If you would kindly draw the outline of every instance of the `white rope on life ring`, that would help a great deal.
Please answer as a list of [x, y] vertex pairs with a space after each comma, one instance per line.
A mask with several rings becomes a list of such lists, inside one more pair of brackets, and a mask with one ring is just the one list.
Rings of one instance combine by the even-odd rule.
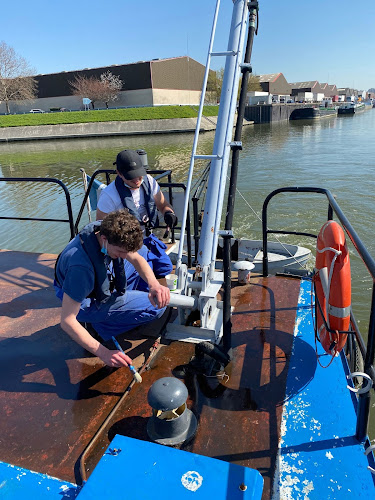
[[372, 388], [373, 382], [370, 376], [365, 373], [361, 372], [354, 372], [347, 376], [347, 379], [352, 379], [357, 376], [359, 376], [366, 380], [367, 382], [365, 386], [359, 389], [356, 389], [348, 385], [347, 386], [348, 389], [353, 392], [357, 394], [363, 394], [367, 392]]

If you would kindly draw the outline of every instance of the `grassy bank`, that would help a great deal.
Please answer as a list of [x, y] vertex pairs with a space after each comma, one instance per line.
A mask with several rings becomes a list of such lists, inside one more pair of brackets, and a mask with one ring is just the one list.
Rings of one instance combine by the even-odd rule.
[[[61, 112], [37, 114], [7, 115], [0, 116], [0, 127], [33, 126], [63, 124], [71, 124], [97, 122], [118, 121], [150, 120], [155, 119], [187, 118], [196, 117], [198, 113], [198, 106], [194, 107], [190, 106], [160, 106], [154, 107], [119, 109]], [[218, 112], [218, 106], [204, 106], [204, 116], [217, 116]]]

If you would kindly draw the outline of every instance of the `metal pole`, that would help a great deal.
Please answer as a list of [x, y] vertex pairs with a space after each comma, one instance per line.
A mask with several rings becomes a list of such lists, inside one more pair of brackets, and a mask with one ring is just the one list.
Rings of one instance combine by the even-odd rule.
[[[234, 142], [239, 142], [241, 139], [246, 102], [247, 91], [249, 76], [251, 71], [250, 62], [255, 31], [256, 31], [256, 21], [258, 4], [254, 1], [250, 7], [248, 35], [244, 60], [243, 71], [236, 127], [234, 137]], [[224, 281], [224, 288], [223, 301], [224, 305], [223, 312], [223, 347], [226, 353], [231, 347], [231, 262], [232, 258], [231, 253], [231, 235], [225, 235], [223, 243], [223, 259]], [[238, 172], [239, 154], [242, 147], [236, 145], [232, 151], [232, 160], [225, 226], [226, 231], [232, 229]]]
[[200, 128], [201, 119], [202, 117], [205, 93], [209, 72], [212, 51], [217, 22], [217, 20], [220, 4], [220, 0], [217, 0], [211, 34], [204, 78], [201, 96], [196, 129], [194, 138], [191, 158], [190, 162], [188, 178], [186, 186], [186, 190], [184, 210], [182, 220], [179, 250], [177, 260], [176, 271], [181, 267], [184, 242], [185, 228], [189, 202], [189, 198], [191, 187], [194, 168], [194, 164]]
[[220, 180], [225, 180], [229, 157], [229, 144], [231, 140], [234, 114], [235, 110], [236, 98], [235, 85], [238, 84], [238, 78], [234, 78], [233, 75], [239, 75], [239, 62], [235, 56], [238, 55], [240, 44], [240, 39], [242, 32], [243, 13], [247, 6], [245, 0], [238, 0], [234, 2], [230, 37], [228, 45], [228, 52], [232, 53], [226, 57], [226, 61], [223, 82], [218, 119], [213, 148], [213, 157], [210, 170], [206, 201], [204, 209], [204, 215], [198, 255], [198, 263], [201, 269], [206, 268], [211, 264], [213, 254], [215, 260], [216, 254], [213, 248], [215, 239], [217, 243], [217, 234], [215, 234], [215, 227], [221, 216], [222, 208], [219, 203], [222, 203]]
[[[364, 442], [366, 438], [369, 417], [370, 405], [370, 391], [359, 395], [357, 416], [356, 437], [359, 442]], [[364, 367], [364, 372], [370, 376], [371, 376], [371, 367], [374, 363], [375, 347], [375, 284], [373, 284], [371, 307], [368, 336], [367, 349]]]

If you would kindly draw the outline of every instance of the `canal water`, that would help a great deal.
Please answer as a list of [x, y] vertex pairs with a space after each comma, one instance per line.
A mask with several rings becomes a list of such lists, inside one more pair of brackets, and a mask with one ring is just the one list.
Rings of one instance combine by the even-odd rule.
[[[272, 190], [287, 186], [314, 186], [328, 188], [336, 197], [338, 203], [371, 253], [375, 257], [375, 205], [374, 201], [375, 181], [375, 108], [354, 116], [329, 117], [318, 120], [288, 122], [243, 127], [243, 150], [240, 156], [237, 199], [234, 229], [236, 236], [261, 239], [261, 225], [260, 218], [263, 201]], [[117, 152], [126, 148], [147, 150], [150, 168], [172, 169], [174, 182], [182, 182], [186, 180], [193, 139], [193, 134], [170, 134], [162, 135], [27, 142], [6, 144], [0, 142], [0, 177], [55, 177], [63, 181], [69, 189], [75, 218], [78, 212], [84, 192], [80, 168], [84, 168], [88, 174], [99, 168], [112, 168]], [[0, 183], [0, 212], [2, 216], [66, 218], [64, 196], [56, 194], [56, 189], [42, 184], [19, 185]], [[270, 203], [269, 225], [272, 229], [304, 231], [318, 233], [327, 216], [327, 203], [324, 197], [314, 194], [288, 194], [279, 196]], [[49, 222], [1, 221], [0, 248], [29, 251], [58, 253], [69, 240], [68, 225]], [[372, 281], [360, 259], [352, 251], [351, 258], [353, 289], [352, 306], [361, 331], [365, 337], [368, 326]], [[198, 149], [199, 154], [211, 154], [214, 132], [201, 134]], [[307, 238], [278, 237], [283, 241], [297, 242], [314, 249], [314, 241]], [[204, 164], [197, 164], [196, 175], [202, 170]]]

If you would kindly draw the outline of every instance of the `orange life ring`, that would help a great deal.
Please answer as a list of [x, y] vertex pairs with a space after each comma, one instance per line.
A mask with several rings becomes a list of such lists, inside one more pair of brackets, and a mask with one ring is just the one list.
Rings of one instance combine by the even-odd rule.
[[323, 318], [318, 306], [316, 306], [316, 321], [317, 335], [325, 351], [333, 356], [340, 352], [345, 345], [348, 335], [337, 331], [348, 331], [350, 324], [351, 298], [351, 280], [349, 254], [345, 239], [345, 235], [340, 225], [334, 221], [328, 221], [321, 229], [317, 241], [315, 288], [316, 297], [320, 304], [326, 322], [330, 330], [335, 330], [334, 333], [327, 331]]

